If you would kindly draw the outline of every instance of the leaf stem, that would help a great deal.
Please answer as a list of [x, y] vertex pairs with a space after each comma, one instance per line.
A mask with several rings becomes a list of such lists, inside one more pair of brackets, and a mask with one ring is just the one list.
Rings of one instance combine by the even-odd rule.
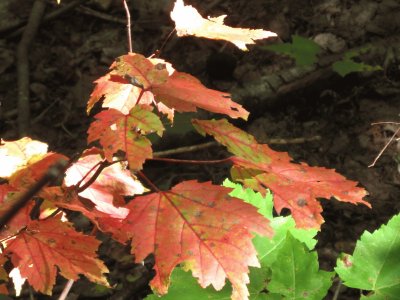
[[125, 8], [126, 15], [127, 25], [126, 23], [127, 30], [128, 48], [130, 53], [134, 52], [133, 51], [132, 43], [131, 26], [131, 18], [129, 8], [127, 4], [126, 0], [123, 0], [124, 10]]
[[136, 101], [135, 106], [138, 105], [145, 91], [143, 88], [142, 88]]
[[[77, 192], [79, 193], [83, 191], [88, 188], [91, 184], [95, 182], [98, 177], [105, 168], [110, 166], [114, 164], [114, 163], [118, 163], [124, 160], [118, 160], [111, 162], [106, 161], [108, 160], [104, 160], [99, 163], [99, 167], [97, 169], [90, 179], [84, 184], [82, 186], [78, 185], [77, 186]], [[82, 180], [79, 182], [82, 183]], [[91, 172], [90, 170], [89, 173]], [[86, 174], [85, 177], [87, 176]]]
[[82, 183], [93, 170], [100, 165], [103, 161], [101, 161], [97, 163], [93, 166], [92, 167], [82, 178], [76, 185], [76, 186], [80, 187], [78, 186], [81, 186]]
[[231, 161], [231, 157], [226, 158], [218, 160], [187, 160], [181, 159], [163, 158], [154, 158], [148, 160], [161, 161], [173, 163], [179, 163], [198, 164], [212, 164], [227, 163]]
[[146, 176], [142, 171], [138, 171], [137, 174], [138, 175], [147, 182], [147, 183], [153, 190], [157, 192], [161, 192], [161, 190]]

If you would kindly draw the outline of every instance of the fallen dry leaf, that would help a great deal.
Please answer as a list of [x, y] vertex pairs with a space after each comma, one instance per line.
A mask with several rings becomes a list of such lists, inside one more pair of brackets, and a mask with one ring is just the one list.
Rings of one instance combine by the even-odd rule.
[[246, 51], [248, 50], [245, 44], [255, 44], [254, 40], [263, 39], [277, 36], [276, 33], [259, 29], [235, 28], [224, 25], [225, 14], [214, 18], [208, 17], [208, 19], [203, 18], [193, 6], [188, 5], [184, 5], [183, 0], [177, 0], [171, 13], [171, 18], [175, 23], [178, 36], [194, 35], [194, 36], [228, 41], [236, 45], [240, 49]]

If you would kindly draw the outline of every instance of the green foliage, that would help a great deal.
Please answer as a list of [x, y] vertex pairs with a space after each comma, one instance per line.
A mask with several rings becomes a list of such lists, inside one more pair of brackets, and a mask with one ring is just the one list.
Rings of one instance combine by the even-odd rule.
[[289, 230], [283, 244], [278, 252], [275, 260], [271, 267], [272, 273], [270, 282], [267, 287], [271, 293], [283, 295], [285, 299], [314, 299], [316, 300], [323, 299], [331, 285], [331, 279], [334, 273], [319, 270], [317, 253], [314, 251], [310, 252], [305, 245], [291, 235]]
[[296, 60], [296, 65], [301, 66], [305, 66], [314, 64], [317, 60], [317, 55], [321, 50], [320, 46], [313, 41], [303, 37], [296, 35], [292, 35], [292, 43], [276, 44], [265, 46], [264, 49], [270, 50], [282, 54], [287, 55]]
[[[241, 185], [225, 180], [223, 186], [235, 189], [229, 194], [257, 207], [259, 212], [270, 221], [270, 225], [274, 230], [274, 238], [255, 236], [253, 242], [258, 254], [261, 268], [250, 268], [250, 282], [248, 286], [251, 300], [298, 299], [313, 299], [318, 300], [323, 298], [330, 286], [333, 273], [318, 270], [318, 260], [316, 251], [310, 251], [315, 247], [317, 230], [305, 230], [295, 228], [295, 223], [292, 217], [273, 217], [273, 199], [270, 193], [264, 197], [250, 189], [244, 189]], [[177, 268], [171, 275], [171, 285], [167, 295], [160, 298], [179, 300], [188, 298], [197, 300], [210, 299], [230, 299], [231, 287], [228, 283], [220, 292], [211, 287], [203, 289], [189, 273]], [[150, 300], [158, 300], [159, 296], [151, 295], [145, 299]]]
[[370, 296], [364, 296], [360, 299], [399, 299], [400, 289], [400, 213], [391, 219], [387, 225], [382, 225], [379, 229], [372, 233], [365, 231], [357, 243], [353, 255], [343, 255], [337, 262], [336, 271], [346, 286], [371, 291]]
[[353, 72], [357, 72], [374, 71], [381, 70], [383, 69], [379, 66], [373, 66], [359, 62], [354, 61], [354, 58], [358, 56], [368, 49], [369, 48], [365, 48], [357, 51], [355, 50], [349, 51], [345, 53], [343, 59], [340, 61], [335, 62], [332, 66], [332, 69], [336, 72], [341, 76], [343, 77]]
[[[317, 62], [317, 56], [322, 50], [320, 46], [311, 40], [297, 35], [292, 35], [292, 43], [276, 44], [266, 46], [262, 48], [268, 50], [281, 54], [286, 55], [294, 59], [297, 66], [310, 66]], [[342, 77], [354, 72], [361, 72], [382, 70], [381, 66], [372, 66], [361, 62], [357, 62], [353, 59], [369, 50], [369, 47], [365, 47], [358, 50], [351, 50], [345, 53], [343, 59], [332, 64], [332, 69]]]
[[[213, 287], [202, 288], [191, 274], [190, 272], [186, 272], [181, 268], [176, 268], [173, 272], [170, 279], [171, 280], [171, 284], [167, 294], [161, 297], [164, 300], [178, 300], [182, 299], [201, 300], [208, 299], [223, 300], [227, 300], [231, 299], [232, 290], [230, 285], [225, 285], [223, 289], [217, 292]], [[147, 300], [155, 300], [160, 299], [161, 298], [153, 293], [145, 298]]]

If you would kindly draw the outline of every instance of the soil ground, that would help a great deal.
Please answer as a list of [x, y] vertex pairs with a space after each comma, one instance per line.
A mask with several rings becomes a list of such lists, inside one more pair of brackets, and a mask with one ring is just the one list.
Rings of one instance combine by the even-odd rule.
[[[261, 142], [274, 138], [292, 139], [320, 136], [320, 140], [295, 144], [271, 145], [275, 149], [288, 152], [297, 161], [304, 161], [311, 165], [334, 168], [350, 179], [357, 181], [368, 190], [372, 209], [341, 203], [335, 200], [322, 200], [325, 222], [320, 233], [317, 247], [322, 268], [331, 271], [340, 252], [352, 253], [356, 241], [364, 230], [373, 231], [400, 211], [400, 168], [395, 160], [400, 148], [395, 141], [386, 149], [374, 167], [368, 167], [393, 134], [397, 139], [400, 97], [400, 56], [392, 55], [388, 46], [387, 52], [375, 62], [384, 67], [381, 72], [349, 74], [343, 78], [336, 74], [307, 83], [303, 87], [280, 96], [273, 101], [257, 105], [247, 99], [239, 100], [251, 113], [250, 121], [239, 125], [254, 135]], [[49, 143], [51, 150], [73, 155], [86, 147], [86, 131], [91, 120], [86, 115], [85, 105], [93, 85], [93, 81], [104, 74], [114, 58], [126, 52], [125, 15], [120, 1], [82, 1], [82, 5], [42, 24], [29, 50], [31, 107], [32, 116], [31, 137]], [[229, 26], [262, 28], [277, 32], [281, 39], [273, 42], [288, 42], [293, 34], [315, 39], [318, 35], [333, 54], [400, 33], [400, 3], [395, 0], [322, 0], [284, 0], [196, 1], [186, 1], [197, 8], [202, 14], [216, 16], [226, 13]], [[169, 0], [151, 1], [129, 1], [133, 22], [133, 35], [134, 51], [148, 56], [162, 47], [161, 57], [171, 62], [177, 70], [193, 74], [209, 87], [230, 92], [265, 75], [292, 65], [292, 61], [261, 49], [268, 42], [259, 42], [248, 52], [242, 52], [230, 44], [202, 39], [172, 37], [163, 45], [174, 26], [168, 15], [173, 3]], [[16, 48], [20, 39], [16, 28], [6, 31], [1, 30], [11, 24], [26, 20], [31, 10], [33, 0], [4, 1], [0, 4], [0, 75], [0, 137], [7, 140], [17, 138], [17, 97]], [[108, 245], [101, 248], [101, 254], [113, 270], [110, 276], [116, 285], [129, 284], [136, 287], [135, 299], [141, 299], [149, 290], [145, 284], [151, 275], [146, 267], [135, 265], [127, 258], [127, 249], [102, 237]], [[228, 168], [178, 167], [149, 163], [145, 170], [157, 184], [167, 186], [183, 179], [195, 178], [220, 182], [228, 175]], [[169, 149], [201, 142], [202, 138], [178, 124], [164, 144], [155, 144], [158, 149]], [[111, 295], [96, 294], [89, 283], [83, 280], [74, 285], [69, 299], [85, 299], [93, 296], [99, 299], [134, 299], [118, 290]], [[222, 157], [228, 154], [221, 148], [214, 147], [201, 152], [187, 153], [181, 157], [198, 159]], [[359, 291], [342, 287], [339, 299], [359, 299]], [[48, 2], [46, 14], [57, 9], [53, 0]], [[392, 124], [370, 125], [373, 122], [395, 122]], [[60, 279], [56, 291], [63, 289], [64, 282]], [[334, 285], [326, 299], [331, 299], [335, 289]], [[72, 1], [62, 0], [64, 6]]]

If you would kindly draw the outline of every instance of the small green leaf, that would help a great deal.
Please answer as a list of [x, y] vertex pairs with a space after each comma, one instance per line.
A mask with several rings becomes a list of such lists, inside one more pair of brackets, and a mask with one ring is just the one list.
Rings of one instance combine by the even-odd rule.
[[343, 59], [334, 63], [332, 66], [333, 70], [343, 77], [350, 73], [382, 70], [381, 66], [372, 66], [361, 62], [357, 62], [352, 59], [370, 50], [370, 45], [365, 47], [358, 50], [351, 50], [345, 53]]
[[296, 60], [296, 65], [301, 66], [305, 66], [314, 64], [317, 60], [317, 55], [321, 50], [320, 46], [313, 41], [303, 37], [296, 35], [292, 35], [292, 43], [278, 44], [269, 45], [264, 47], [263, 48], [274, 52], [290, 56], [292, 58]]
[[353, 256], [345, 255], [337, 261], [336, 271], [346, 286], [374, 292], [370, 296], [362, 298], [367, 299], [399, 299], [400, 289], [400, 213], [391, 219], [387, 225], [383, 225], [377, 230], [372, 233], [365, 231], [357, 243]]
[[248, 203], [258, 208], [258, 212], [268, 219], [273, 219], [272, 211], [273, 213], [273, 207], [272, 194], [268, 193], [265, 198], [259, 193], [254, 191], [251, 189], [244, 189], [241, 184], [231, 182], [229, 179], [225, 179], [222, 186], [233, 188], [235, 189], [230, 193], [230, 196], [239, 198]]
[[204, 289], [200, 286], [196, 279], [192, 276], [190, 272], [186, 272], [181, 268], [176, 267], [171, 276], [171, 284], [167, 294], [161, 297], [153, 294], [146, 297], [145, 300], [156, 300], [160, 299], [171, 300], [182, 300], [186, 299], [197, 300], [213, 299], [218, 300], [227, 300], [231, 299], [232, 290], [230, 285], [226, 284], [221, 291], [217, 291], [212, 287], [208, 287]]
[[279, 252], [275, 261], [271, 266], [272, 272], [271, 280], [267, 287], [270, 292], [274, 294], [281, 294], [287, 299], [293, 299], [322, 300], [331, 285], [331, 279], [334, 273], [319, 270], [317, 253], [314, 251], [310, 252], [306, 246], [288, 233], [285, 241]]

